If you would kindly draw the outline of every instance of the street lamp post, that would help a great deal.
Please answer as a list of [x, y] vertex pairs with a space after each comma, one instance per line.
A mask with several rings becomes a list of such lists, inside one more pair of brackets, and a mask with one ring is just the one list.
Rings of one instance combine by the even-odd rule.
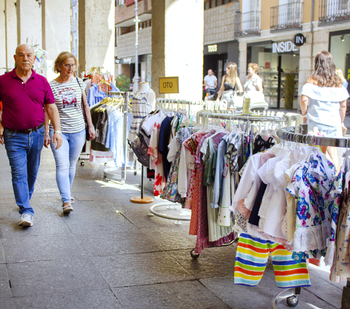
[[139, 21], [138, 17], [138, 0], [135, 0], [135, 21], [134, 19], [135, 25], [135, 34], [136, 38], [135, 47], [135, 71], [133, 87], [133, 92], [136, 92], [139, 88], [139, 81], [140, 79], [138, 69], [138, 29], [140, 19]]

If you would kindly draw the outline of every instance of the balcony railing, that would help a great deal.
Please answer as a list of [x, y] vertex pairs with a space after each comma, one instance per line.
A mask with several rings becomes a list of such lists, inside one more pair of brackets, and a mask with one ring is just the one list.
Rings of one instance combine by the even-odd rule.
[[270, 30], [274, 31], [275, 30], [301, 29], [302, 19], [302, 3], [299, 1], [295, 1], [295, 2], [277, 6], [271, 7], [270, 22]]
[[235, 21], [235, 30], [234, 32], [235, 36], [240, 37], [250, 35], [260, 35], [260, 18], [261, 12], [259, 11], [249, 11], [251, 12], [242, 13], [238, 15], [236, 15], [237, 21]]
[[350, 19], [350, 1], [348, 0], [320, 0], [319, 7], [319, 25], [322, 25], [331, 23], [336, 22], [349, 21]]

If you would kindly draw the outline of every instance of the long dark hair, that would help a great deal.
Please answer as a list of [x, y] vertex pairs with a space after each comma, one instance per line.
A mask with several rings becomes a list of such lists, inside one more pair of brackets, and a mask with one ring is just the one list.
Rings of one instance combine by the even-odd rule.
[[314, 61], [314, 71], [310, 78], [316, 81], [317, 85], [321, 87], [342, 87], [341, 79], [337, 76], [334, 62], [333, 57], [328, 51], [323, 51], [316, 54]]

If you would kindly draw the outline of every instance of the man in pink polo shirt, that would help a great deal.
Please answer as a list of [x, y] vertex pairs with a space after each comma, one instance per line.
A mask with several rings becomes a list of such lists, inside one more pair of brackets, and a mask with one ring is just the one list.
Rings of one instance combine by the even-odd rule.
[[62, 145], [62, 138], [60, 130], [60, 120], [54, 97], [50, 86], [45, 77], [37, 74], [32, 68], [35, 59], [34, 50], [29, 44], [22, 44], [17, 47], [14, 57], [16, 65], [15, 69], [1, 76], [0, 77], [0, 99], [3, 105], [2, 119], [0, 121], [0, 143], [5, 145], [11, 169], [12, 177], [12, 183], [16, 202], [19, 207], [19, 212], [21, 216], [19, 226], [32, 226], [34, 211], [30, 204], [31, 197], [34, 190], [34, 186], [39, 167], [41, 151], [44, 143], [45, 131], [44, 122], [45, 116], [44, 107], [46, 107], [49, 117], [53, 124], [55, 132], [53, 139], [57, 149]]

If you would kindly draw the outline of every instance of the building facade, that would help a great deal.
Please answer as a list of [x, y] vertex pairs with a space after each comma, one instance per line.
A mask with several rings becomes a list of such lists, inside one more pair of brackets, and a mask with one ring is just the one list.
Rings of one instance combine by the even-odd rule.
[[[245, 0], [240, 2], [239, 19], [236, 20], [235, 31], [235, 37], [239, 42], [239, 57], [240, 77], [244, 82], [247, 71], [247, 65], [251, 62], [259, 63], [259, 72], [263, 79], [265, 99], [272, 108], [299, 109], [300, 93], [302, 87], [313, 70], [313, 59], [318, 52], [325, 50], [332, 53], [335, 61], [336, 67], [342, 69], [348, 80], [350, 76], [350, 41], [350, 20], [349, 16], [350, 10], [350, 0], [272, 0], [267, 2], [259, 0]], [[305, 39], [298, 35], [300, 46], [294, 45], [294, 37], [298, 34], [302, 34]]]
[[[225, 73], [225, 68], [230, 61], [238, 62], [238, 41], [234, 39], [234, 23], [235, 11], [239, 10], [239, 1], [227, 0], [221, 0], [209, 1], [205, 0], [204, 2], [204, 54], [203, 75], [207, 74], [208, 69], [213, 69], [218, 78], [219, 82]], [[135, 44], [136, 40], [135, 33], [135, 5], [133, 0], [116, 0], [116, 48], [115, 53], [116, 57], [116, 76], [123, 73], [128, 77], [133, 79], [135, 71]], [[140, 21], [138, 34], [139, 42], [138, 50], [139, 58], [139, 68], [140, 82], [146, 81], [151, 83], [152, 42], [152, 0], [143, 0], [138, 3], [139, 10], [138, 12]], [[186, 48], [186, 46], [182, 46], [179, 48]]]
[[[115, 17], [115, 60], [116, 66], [115, 75], [123, 74], [132, 79], [135, 73], [135, 45], [136, 41], [135, 20], [135, 4], [134, 0], [116, 0]], [[139, 64], [138, 71], [140, 78], [140, 82], [148, 81], [151, 85], [151, 72], [152, 50], [152, 0], [144, 0], [138, 2], [138, 17], [139, 21], [138, 32], [138, 62]]]

